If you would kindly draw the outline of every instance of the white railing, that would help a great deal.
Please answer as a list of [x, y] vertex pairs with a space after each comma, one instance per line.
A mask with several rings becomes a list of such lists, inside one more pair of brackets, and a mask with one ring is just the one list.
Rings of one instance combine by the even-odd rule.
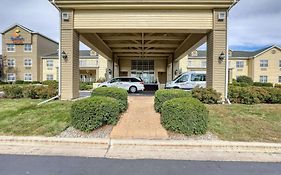
[[81, 68], [86, 67], [98, 67], [99, 65], [99, 61], [96, 59], [82, 59], [78, 60], [80, 61], [80, 68], [83, 67]]

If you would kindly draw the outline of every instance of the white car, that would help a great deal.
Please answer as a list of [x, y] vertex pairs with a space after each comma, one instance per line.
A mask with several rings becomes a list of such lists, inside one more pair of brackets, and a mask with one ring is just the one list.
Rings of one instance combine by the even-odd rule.
[[167, 89], [179, 89], [190, 90], [198, 86], [198, 87], [202, 87], [205, 88], [206, 86], [206, 72], [204, 71], [191, 71], [189, 72], [188, 72], [181, 74], [178, 76], [173, 80], [167, 83], [165, 87]]
[[144, 83], [140, 78], [134, 77], [116, 77], [118, 78], [114, 78], [106, 82], [99, 84], [98, 87], [115, 87], [124, 89], [132, 93], [135, 93], [139, 91], [144, 91]]

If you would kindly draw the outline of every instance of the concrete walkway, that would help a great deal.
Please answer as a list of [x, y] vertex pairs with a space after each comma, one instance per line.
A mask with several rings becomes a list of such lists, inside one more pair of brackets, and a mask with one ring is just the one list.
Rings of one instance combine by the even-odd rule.
[[156, 113], [153, 106], [154, 104], [154, 96], [129, 96], [129, 106], [127, 112], [123, 114], [119, 122], [113, 129], [110, 137], [116, 139], [167, 139], [168, 135], [166, 131], [162, 126], [160, 122], [160, 114]]

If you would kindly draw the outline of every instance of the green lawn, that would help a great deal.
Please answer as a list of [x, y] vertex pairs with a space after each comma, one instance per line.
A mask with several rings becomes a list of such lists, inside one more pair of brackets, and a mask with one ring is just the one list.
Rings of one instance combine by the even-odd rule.
[[223, 140], [236, 141], [251, 141], [274, 142], [281, 142], [281, 105], [269, 105], [265, 104], [255, 105], [241, 105], [235, 104], [233, 105], [209, 105], [207, 106], [210, 112], [209, 123], [209, 128], [211, 132], [219, 136], [219, 138]]
[[38, 103], [43, 100], [19, 99], [20, 100], [12, 99], [0, 99], [0, 135], [8, 135], [31, 136], [39, 136], [37, 135], [46, 136], [54, 136], [58, 134], [67, 128], [70, 124], [70, 110], [71, 102], [55, 101], [45, 104], [41, 106], [37, 106]]

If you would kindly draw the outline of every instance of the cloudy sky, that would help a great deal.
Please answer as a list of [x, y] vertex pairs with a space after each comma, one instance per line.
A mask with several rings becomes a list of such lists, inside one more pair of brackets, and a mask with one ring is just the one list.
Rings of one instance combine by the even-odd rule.
[[[231, 49], [237, 50], [253, 50], [274, 44], [281, 46], [281, 0], [240, 0], [240, 2], [232, 9], [230, 14], [229, 43]], [[1, 0], [0, 5], [0, 31], [4, 30], [15, 23], [21, 24], [37, 32], [39, 32], [59, 42], [59, 24], [58, 11], [46, 0]], [[83, 45], [81, 49], [86, 49]]]

